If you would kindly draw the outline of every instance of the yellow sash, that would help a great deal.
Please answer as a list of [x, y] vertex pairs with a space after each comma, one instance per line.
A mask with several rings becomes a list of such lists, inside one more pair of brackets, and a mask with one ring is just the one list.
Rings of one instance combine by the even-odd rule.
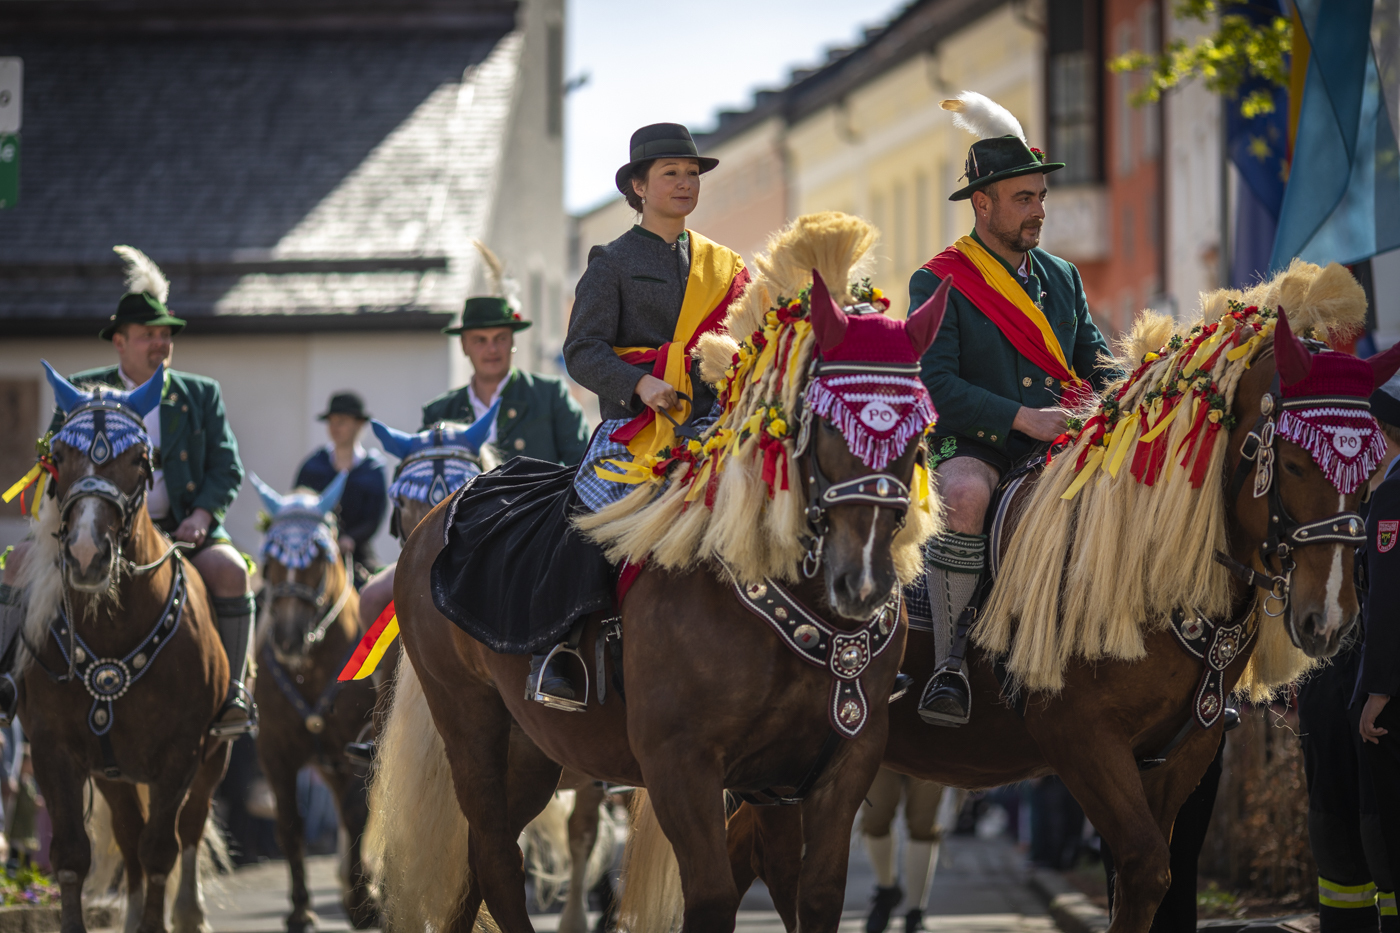
[[971, 260], [987, 283], [1023, 313], [1041, 332], [1046, 349], [1064, 366], [1065, 370], [1077, 376], [1065, 357], [1061, 346], [1042, 310], [1034, 304], [1026, 292], [993, 254], [970, 236], [962, 236], [953, 246]]
[[[696, 333], [726, 297], [735, 277], [745, 266], [737, 253], [691, 230], [687, 230], [690, 243], [690, 269], [682, 306], [671, 343], [666, 346], [664, 380], [679, 392], [693, 397], [687, 348]], [[653, 417], [650, 424], [640, 430], [627, 446], [634, 458], [650, 455], [675, 445], [675, 435], [671, 423], [660, 417]], [[691, 405], [681, 399], [670, 414], [679, 423], [683, 423], [691, 414]], [[615, 347], [614, 351], [621, 357], [655, 348]]]

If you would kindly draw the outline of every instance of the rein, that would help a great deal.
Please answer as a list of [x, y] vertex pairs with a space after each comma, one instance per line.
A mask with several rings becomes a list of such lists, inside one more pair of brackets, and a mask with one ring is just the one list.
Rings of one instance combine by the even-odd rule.
[[[330, 625], [343, 609], [353, 589], [351, 582], [353, 575], [352, 555], [346, 554], [343, 561], [346, 577], [341, 591], [335, 602], [303, 636], [303, 650], [309, 650], [324, 640]], [[270, 600], [289, 597], [299, 599], [319, 610], [326, 604], [329, 574], [323, 574], [319, 587], [313, 588], [305, 584], [287, 581], [267, 585], [265, 590]]]
[[[1274, 471], [1276, 428], [1276, 411], [1312, 408], [1324, 402], [1337, 403], [1334, 399], [1311, 397], [1281, 400], [1279, 377], [1276, 372], [1269, 391], [1261, 398], [1259, 418], [1241, 445], [1241, 458], [1232, 474], [1227, 491], [1227, 504], [1237, 501], [1249, 472], [1254, 472], [1253, 497], [1267, 497], [1269, 509], [1269, 536], [1260, 544], [1259, 555], [1266, 572], [1260, 572], [1217, 549], [1213, 558], [1245, 584], [1265, 591], [1262, 609], [1267, 616], [1278, 618], [1289, 610], [1291, 576], [1296, 566], [1292, 551], [1309, 545], [1338, 544], [1355, 548], [1365, 545], [1365, 523], [1359, 513], [1344, 511], [1314, 522], [1300, 523], [1287, 512]], [[1270, 611], [1271, 599], [1279, 604], [1278, 612]], [[1278, 573], [1272, 573], [1272, 560], [1277, 557]]]

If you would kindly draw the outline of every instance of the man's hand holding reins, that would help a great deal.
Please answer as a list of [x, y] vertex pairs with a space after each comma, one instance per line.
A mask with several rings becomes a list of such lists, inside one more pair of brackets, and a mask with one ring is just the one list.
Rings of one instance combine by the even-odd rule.
[[675, 388], [668, 383], [647, 373], [641, 377], [634, 391], [645, 405], [655, 411], [668, 411], [676, 407], [678, 403], [678, 399]]
[[1022, 406], [1013, 420], [1013, 429], [1041, 441], [1051, 441], [1065, 432], [1067, 426], [1068, 412], [1060, 408], [1035, 409]]
[[177, 540], [199, 545], [204, 543], [213, 518], [211, 513], [201, 508], [196, 508], [176, 528], [173, 536]]

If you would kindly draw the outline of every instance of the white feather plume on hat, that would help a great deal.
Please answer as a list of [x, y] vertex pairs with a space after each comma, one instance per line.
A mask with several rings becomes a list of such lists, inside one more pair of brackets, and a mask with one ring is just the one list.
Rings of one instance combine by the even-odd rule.
[[482, 240], [473, 238], [472, 243], [482, 257], [491, 292], [490, 297], [498, 297], [505, 298], [509, 306], [514, 310], [519, 310], [520, 306], [519, 284], [515, 279], [506, 275], [504, 265], [497, 255]]
[[941, 108], [954, 113], [954, 124], [982, 139], [1009, 136], [1016, 136], [1026, 143], [1026, 138], [1020, 123], [1008, 110], [980, 93], [965, 90], [956, 98], [944, 100], [940, 103]]
[[113, 246], [114, 251], [120, 255], [127, 264], [126, 275], [126, 286], [129, 293], [148, 293], [164, 304], [168, 299], [169, 281], [155, 263], [138, 249], [124, 245]]

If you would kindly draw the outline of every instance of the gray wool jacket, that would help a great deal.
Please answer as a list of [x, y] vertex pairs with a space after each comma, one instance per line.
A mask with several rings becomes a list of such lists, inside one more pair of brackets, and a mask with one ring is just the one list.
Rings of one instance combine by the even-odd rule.
[[[652, 372], [652, 363], [631, 365], [617, 356], [612, 347], [659, 347], [672, 339], [680, 313], [690, 269], [689, 237], [683, 235], [674, 246], [636, 225], [616, 240], [590, 249], [587, 267], [578, 284], [563, 352], [570, 377], [599, 396], [601, 417], [608, 420], [631, 418], [645, 410], [634, 389], [641, 376]], [[715, 399], [714, 390], [700, 378], [698, 361], [691, 361], [691, 376], [694, 398], [692, 419], [707, 414]]]

